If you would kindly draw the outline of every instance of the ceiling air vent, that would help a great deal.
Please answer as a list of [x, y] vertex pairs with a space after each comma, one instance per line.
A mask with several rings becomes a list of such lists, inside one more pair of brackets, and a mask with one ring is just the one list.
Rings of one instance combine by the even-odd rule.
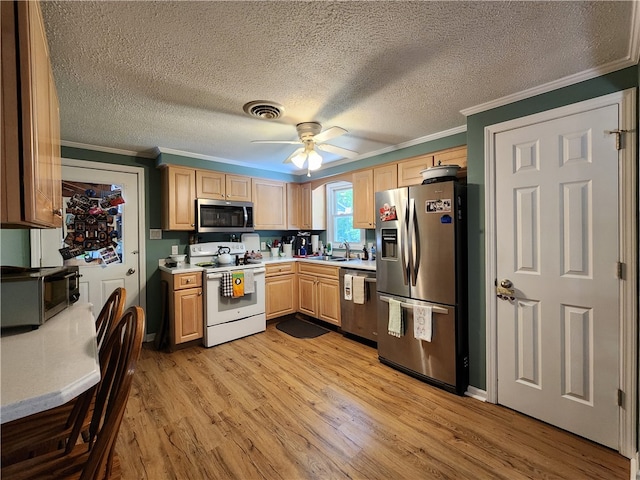
[[253, 101], [246, 104], [243, 107], [244, 112], [250, 116], [266, 120], [274, 120], [280, 118], [284, 111], [284, 107], [274, 102], [265, 101], [259, 100], [261, 101]]

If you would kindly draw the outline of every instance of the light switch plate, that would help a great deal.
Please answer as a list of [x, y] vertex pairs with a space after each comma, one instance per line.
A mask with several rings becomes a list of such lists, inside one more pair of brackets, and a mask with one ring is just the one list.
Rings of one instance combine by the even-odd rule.
[[150, 233], [149, 237], [151, 240], [158, 239], [162, 239], [162, 230], [160, 229], [150, 229]]
[[176, 255], [178, 254], [178, 250], [179, 246], [177, 245], [172, 245], [171, 249], [171, 253], [172, 255]]

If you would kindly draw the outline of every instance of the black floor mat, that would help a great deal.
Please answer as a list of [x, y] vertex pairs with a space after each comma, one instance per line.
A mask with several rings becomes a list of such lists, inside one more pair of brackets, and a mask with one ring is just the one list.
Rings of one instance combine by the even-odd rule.
[[324, 328], [297, 318], [290, 318], [280, 322], [276, 326], [277, 329], [296, 338], [314, 338], [329, 332], [330, 330]]

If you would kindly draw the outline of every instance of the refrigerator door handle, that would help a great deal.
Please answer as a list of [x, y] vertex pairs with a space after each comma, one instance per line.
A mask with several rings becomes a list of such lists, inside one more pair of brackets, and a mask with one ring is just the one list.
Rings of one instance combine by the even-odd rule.
[[412, 261], [411, 276], [412, 286], [416, 286], [420, 265], [421, 249], [418, 225], [417, 211], [415, 205], [415, 199], [411, 199], [411, 223], [412, 245]]
[[[449, 313], [449, 310], [446, 308], [432, 304], [422, 304], [424, 305], [428, 305], [432, 306], [432, 312], [434, 313], [446, 315]], [[400, 304], [401, 308], [412, 309], [417, 305], [405, 302], [401, 302]], [[391, 297], [384, 296], [380, 295], [379, 300], [388, 303]]]
[[403, 276], [404, 284], [407, 285], [409, 284], [409, 261], [407, 249], [408, 249], [408, 237], [410, 216], [409, 215], [409, 200], [407, 199], [404, 206], [404, 217], [402, 220], [401, 228], [402, 227], [401, 237], [398, 242], [400, 245], [401, 260], [403, 272]]

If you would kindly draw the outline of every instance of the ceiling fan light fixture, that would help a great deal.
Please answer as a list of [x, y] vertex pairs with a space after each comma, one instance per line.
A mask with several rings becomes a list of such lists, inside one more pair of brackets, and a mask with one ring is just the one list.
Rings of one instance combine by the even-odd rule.
[[320, 168], [322, 163], [322, 156], [315, 151], [316, 150], [311, 150], [308, 154], [307, 161], [308, 159], [308, 169], [312, 171]]
[[307, 158], [307, 154], [304, 150], [295, 155], [291, 158], [291, 162], [298, 168], [301, 169], [303, 166]]

